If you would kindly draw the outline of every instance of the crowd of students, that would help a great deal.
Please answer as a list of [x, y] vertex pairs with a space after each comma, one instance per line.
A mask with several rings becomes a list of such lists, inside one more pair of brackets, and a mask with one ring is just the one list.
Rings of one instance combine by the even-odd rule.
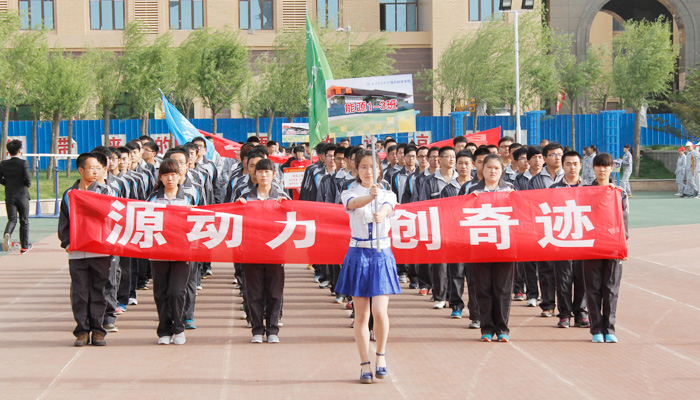
[[[470, 318], [469, 328], [481, 330], [481, 341], [510, 341], [508, 323], [511, 301], [525, 301], [528, 307], [539, 307], [541, 317], [557, 317], [559, 328], [580, 327], [589, 329], [594, 342], [617, 342], [614, 324], [621, 273], [621, 260], [573, 260], [507, 263], [393, 264], [384, 218], [390, 218], [396, 204], [499, 191], [569, 188], [591, 185], [610, 185], [613, 160], [609, 154], [598, 154], [594, 145], [584, 148], [584, 156], [557, 143], [542, 142], [540, 146], [522, 146], [509, 137], [502, 137], [497, 145], [478, 146], [458, 136], [450, 147], [420, 147], [388, 138], [377, 145], [384, 157], [373, 170], [371, 152], [344, 139], [338, 145], [321, 143], [314, 149], [319, 161], [312, 163], [308, 146], [293, 147], [294, 156], [282, 165], [273, 163], [268, 156], [280, 154], [277, 142], [260, 145], [254, 137], [242, 146], [237, 159], [206, 159], [206, 139], [197, 138], [158, 157], [158, 146], [146, 135], [119, 148], [100, 146], [76, 159], [81, 179], [64, 193], [58, 231], [62, 246], [69, 254], [72, 307], [76, 322], [75, 346], [104, 345], [107, 332], [117, 332], [116, 319], [130, 306], [138, 305], [138, 294], [151, 280], [158, 313], [157, 344], [184, 344], [186, 329], [197, 329], [194, 321], [197, 290], [202, 288], [202, 280], [213, 273], [208, 263], [126, 258], [70, 250], [70, 206], [67, 195], [72, 190], [87, 190], [125, 198], [192, 207], [216, 203], [295, 199], [342, 204], [351, 216], [352, 241], [344, 265], [318, 264], [308, 267], [314, 271], [314, 281], [334, 295], [334, 301], [353, 312], [365, 383], [372, 378], [366, 370], [368, 339], [377, 339], [377, 357], [383, 357], [388, 333], [385, 296], [401, 292], [401, 283], [423, 297], [432, 293], [433, 309], [451, 308], [451, 319]], [[283, 309], [284, 267], [278, 264], [235, 264], [235, 285], [239, 286], [244, 300], [243, 315], [252, 330], [252, 343], [278, 343]], [[373, 276], [361, 276], [347, 266], [363, 262], [362, 250], [373, 249], [373, 228], [386, 257], [371, 261], [387, 267]], [[306, 167], [300, 190], [283, 187], [283, 168], [290, 166]], [[620, 189], [626, 226], [628, 210], [627, 191]], [[386, 360], [376, 359], [385, 377]], [[371, 209], [374, 198], [382, 199], [379, 208]]]

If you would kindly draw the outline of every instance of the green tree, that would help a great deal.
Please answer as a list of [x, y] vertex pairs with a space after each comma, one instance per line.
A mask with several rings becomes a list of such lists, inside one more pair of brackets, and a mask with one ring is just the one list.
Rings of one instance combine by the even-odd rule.
[[196, 47], [190, 46], [185, 40], [175, 51], [175, 56], [177, 63], [177, 67], [176, 82], [171, 97], [174, 105], [182, 109], [185, 116], [189, 117], [192, 107], [197, 96], [197, 91], [195, 79], [196, 74], [193, 68], [196, 62], [199, 51]]
[[444, 116], [444, 110], [445, 106], [449, 101], [449, 111], [453, 112], [460, 98], [461, 90], [459, 82], [462, 71], [458, 57], [453, 56], [453, 52], [458, 51], [458, 47], [451, 45], [442, 53], [438, 62], [437, 68], [424, 70], [416, 74], [417, 88], [418, 93], [428, 93], [427, 99], [435, 99], [438, 103], [440, 116]]
[[672, 111], [682, 123], [687, 135], [694, 138], [700, 138], [700, 71], [697, 67], [687, 72], [685, 85], [683, 89], [677, 93], [673, 94], [670, 99], [669, 105]]
[[150, 44], [141, 23], [133, 22], [126, 26], [124, 32], [123, 75], [124, 90], [127, 94], [126, 102], [141, 119], [141, 135], [148, 135], [148, 128], [149, 114], [160, 99], [159, 89], [166, 93], [170, 93], [175, 85], [176, 66], [171, 43], [171, 35], [165, 34], [158, 37]]
[[[58, 154], [58, 140], [60, 133], [60, 121], [65, 117], [71, 118], [79, 113], [84, 107], [89, 96], [91, 85], [88, 70], [89, 63], [81, 57], [77, 57], [70, 53], [64, 53], [63, 49], [58, 48], [51, 51], [48, 56], [45, 73], [39, 85], [43, 88], [39, 102], [43, 113], [50, 117], [52, 122], [51, 153]], [[50, 178], [55, 161], [51, 159], [47, 173], [47, 179]]]
[[2, 123], [2, 130], [0, 136], [0, 158], [4, 159], [6, 153], [5, 148], [8, 136], [9, 116], [11, 109], [21, 104], [26, 100], [28, 81], [32, 76], [32, 70], [34, 69], [33, 60], [39, 57], [43, 57], [42, 53], [46, 51], [45, 38], [42, 31], [19, 33], [19, 20], [16, 13], [0, 13], [0, 78], [0, 104], [3, 108]]
[[603, 59], [601, 51], [593, 48], [589, 49], [586, 57], [583, 61], [579, 61], [572, 51], [572, 42], [569, 35], [558, 38], [560, 39], [554, 49], [555, 68], [557, 81], [557, 86], [565, 91], [567, 96], [566, 100], [569, 104], [571, 121], [571, 149], [576, 149], [576, 138], [575, 118], [574, 118], [578, 100], [590, 92], [593, 86], [603, 75]]
[[678, 50], [672, 45], [670, 24], [661, 17], [654, 21], [626, 21], [625, 30], [613, 39], [613, 62], [612, 77], [615, 95], [620, 98], [623, 107], [630, 107], [637, 114], [634, 131], [634, 160], [635, 176], [639, 177], [641, 133], [639, 114], [642, 106], [649, 106], [659, 103], [655, 99], [667, 95], [672, 89], [671, 84], [673, 80], [678, 54]]
[[94, 84], [93, 91], [96, 101], [97, 111], [102, 117], [104, 125], [104, 136], [103, 141], [104, 145], [109, 145], [110, 125], [110, 121], [112, 114], [112, 110], [123, 94], [122, 78], [123, 70], [123, 59], [113, 52], [106, 49], [91, 49], [83, 55], [83, 60], [88, 66], [87, 70], [91, 76], [90, 81]]
[[225, 108], [230, 107], [241, 93], [242, 89], [250, 74], [249, 69], [249, 57], [248, 50], [237, 32], [229, 28], [214, 31], [206, 28], [194, 31], [181, 46], [194, 54], [191, 59], [194, 64], [191, 67], [193, 71], [194, 86], [198, 96], [212, 112], [212, 133], [216, 134], [217, 130], [216, 115]]

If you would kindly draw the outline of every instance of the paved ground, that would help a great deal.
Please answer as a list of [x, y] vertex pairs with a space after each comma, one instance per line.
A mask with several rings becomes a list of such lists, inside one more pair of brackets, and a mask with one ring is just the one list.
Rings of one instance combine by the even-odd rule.
[[[633, 229], [630, 242], [630, 259], [625, 263], [618, 315], [618, 344], [592, 344], [585, 328], [556, 329], [556, 318], [541, 318], [538, 311], [515, 301], [511, 314], [512, 343], [480, 343], [478, 332], [466, 329], [469, 320], [451, 320], [448, 310], [431, 310], [429, 300], [404, 287], [404, 293], [392, 298], [390, 305], [392, 328], [387, 354], [390, 378], [371, 385], [358, 385], [359, 365], [347, 311], [331, 303], [332, 297], [312, 283], [312, 273], [303, 266], [287, 266], [284, 318], [280, 344], [249, 344], [250, 332], [239, 317], [241, 300], [231, 283], [233, 268], [226, 264], [214, 264], [215, 275], [206, 280], [198, 298], [196, 331], [188, 331], [185, 346], [157, 346], [155, 309], [151, 291], [139, 291], [139, 306], [133, 306], [117, 321], [120, 332], [108, 335], [108, 347], [72, 348], [73, 321], [68, 299], [67, 259], [49, 228], [55, 221], [35, 222], [32, 227], [44, 226], [49, 236], [37, 242], [34, 250], [26, 255], [8, 254], [0, 259], [0, 399], [63, 399], [92, 396], [108, 399], [157, 399], [362, 398], [410, 399], [431, 398], [551, 398], [565, 396], [595, 399], [658, 398], [695, 398], [700, 388], [700, 341], [696, 338], [700, 327], [700, 265], [694, 260], [699, 250], [700, 224]], [[669, 213], [695, 200], [673, 199]], [[644, 206], [644, 196], [634, 196], [633, 213]]]

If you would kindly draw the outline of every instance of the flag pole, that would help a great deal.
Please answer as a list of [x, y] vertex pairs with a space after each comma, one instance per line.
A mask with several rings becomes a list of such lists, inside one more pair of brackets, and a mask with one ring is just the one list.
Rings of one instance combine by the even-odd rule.
[[[372, 139], [371, 143], [372, 149], [372, 157], [373, 179], [378, 186], [380, 182], [379, 177], [380, 174], [377, 174], [376, 155], [376, 136], [372, 135]], [[376, 244], [377, 252], [381, 252], [381, 246], [380, 242], [381, 234], [378, 230], [378, 224], [375, 219], [375, 228], [373, 232], [376, 236]], [[379, 203], [378, 198], [376, 195], [373, 201], [374, 205], [375, 213], [379, 213]], [[375, 173], [378, 176], [374, 177]]]

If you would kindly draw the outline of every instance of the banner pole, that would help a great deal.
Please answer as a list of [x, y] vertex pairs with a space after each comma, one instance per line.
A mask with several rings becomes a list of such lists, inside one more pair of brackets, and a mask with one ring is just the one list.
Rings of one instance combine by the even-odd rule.
[[[376, 156], [376, 136], [373, 135], [371, 143], [372, 149], [372, 156], [373, 176], [377, 173]], [[381, 252], [380, 241], [381, 233], [375, 232], [379, 229], [374, 229], [373, 232], [376, 236], [377, 243], [376, 244], [377, 252]], [[379, 213], [379, 204], [378, 199], [376, 196], [374, 199], [374, 205], [375, 213]], [[380, 173], [373, 179], [378, 186], [380, 182], [379, 177]], [[378, 228], [378, 225], [375, 221], [375, 228]]]

